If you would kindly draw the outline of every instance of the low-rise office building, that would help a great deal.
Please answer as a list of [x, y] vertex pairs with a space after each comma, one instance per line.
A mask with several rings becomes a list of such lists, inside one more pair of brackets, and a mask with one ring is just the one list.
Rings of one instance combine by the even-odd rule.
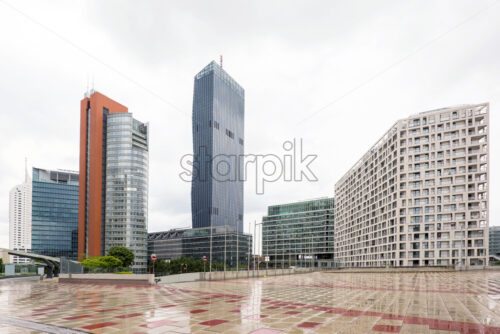
[[148, 233], [148, 255], [155, 254], [158, 259], [170, 260], [183, 256], [197, 259], [201, 259], [205, 256], [207, 257], [207, 266], [212, 258], [212, 262], [225, 263], [228, 268], [247, 267], [251, 258], [252, 236], [248, 234], [238, 233], [230, 227], [218, 226], [213, 226], [211, 232], [210, 228], [178, 229], [174, 229], [163, 232]]
[[262, 253], [268, 261], [268, 266], [272, 268], [286, 268], [290, 266], [311, 267], [334, 267], [334, 198], [321, 198], [319, 199], [269, 206], [267, 216], [263, 217], [262, 226]]
[[32, 227], [31, 232], [32, 252], [37, 254], [55, 257], [65, 257], [73, 260], [77, 260], [78, 254], [78, 218], [79, 174], [76, 172], [60, 170], [50, 170], [37, 168], [33, 168], [32, 175]]
[[380, 139], [335, 185], [336, 212], [335, 245], [335, 260], [343, 266], [352, 267], [461, 265], [466, 267], [488, 265], [489, 175], [489, 103], [438, 109], [417, 114], [396, 122]]
[[499, 258], [495, 260], [500, 260], [500, 226], [491, 226], [489, 229], [489, 255], [492, 256]]

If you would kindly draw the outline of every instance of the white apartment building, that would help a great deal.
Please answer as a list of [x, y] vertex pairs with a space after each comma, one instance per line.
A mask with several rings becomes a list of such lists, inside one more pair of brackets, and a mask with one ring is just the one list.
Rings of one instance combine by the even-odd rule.
[[335, 185], [335, 239], [334, 258], [341, 266], [355, 267], [461, 265], [469, 267], [488, 265], [488, 212], [489, 154], [488, 139], [489, 102], [427, 111], [396, 122], [383, 136]]
[[[12, 188], [9, 194], [9, 249], [29, 252], [31, 249], [31, 234], [32, 202], [32, 184], [26, 169], [25, 182]], [[11, 261], [14, 263], [26, 263], [30, 262], [30, 259], [15, 256], [11, 256]]]

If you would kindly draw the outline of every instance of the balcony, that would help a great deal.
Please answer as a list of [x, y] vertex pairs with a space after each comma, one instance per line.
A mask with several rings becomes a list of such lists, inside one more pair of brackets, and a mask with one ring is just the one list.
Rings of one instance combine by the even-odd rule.
[[471, 220], [472, 219], [478, 219], [480, 218], [480, 214], [477, 212], [472, 212], [474, 213], [470, 213]]

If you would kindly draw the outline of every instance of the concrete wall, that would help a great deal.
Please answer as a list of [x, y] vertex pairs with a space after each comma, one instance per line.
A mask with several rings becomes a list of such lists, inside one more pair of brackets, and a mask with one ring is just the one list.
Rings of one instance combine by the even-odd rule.
[[361, 268], [345, 268], [331, 269], [324, 272], [331, 273], [397, 273], [414, 272], [412, 273], [419, 272], [452, 272], [456, 269], [452, 266], [433, 267], [429, 266], [427, 267], [407, 267], [385, 268], [379, 268], [373, 267], [365, 268], [359, 267]]
[[164, 276], [156, 278], [159, 284], [165, 284], [185, 282], [205, 280], [221, 280], [244, 279], [252, 278], [256, 277], [273, 276], [297, 274], [310, 272], [310, 270], [305, 268], [299, 268], [295, 269], [279, 269], [275, 270], [269, 269], [270, 270], [242, 271], [211, 272], [213, 273], [207, 272], [191, 273], [172, 275]]
[[218, 272], [206, 273], [206, 280], [223, 280], [238, 279], [242, 278], [244, 279], [249, 278], [269, 276], [273, 276], [288, 275], [304, 273], [310, 272], [310, 270], [306, 268], [297, 268], [295, 269], [276, 269], [248, 271], [237, 271]]
[[266, 270], [234, 271], [226, 271], [225, 273], [221, 271], [206, 273], [206, 277], [207, 281], [214, 281], [228, 279], [249, 278], [269, 276], [293, 275], [296, 274], [308, 273], [312, 270], [305, 268], [297, 268], [295, 269], [270, 269]]
[[183, 282], [187, 282], [198, 281], [203, 279], [203, 273], [195, 272], [197, 273], [189, 273], [172, 275], [157, 277], [157, 281], [159, 279], [158, 283], [161, 284], [178, 283]]
[[42, 276], [36, 275], [32, 275], [34, 276], [7, 276], [9, 277], [2, 276], [0, 277], [0, 281], [3, 282], [11, 282], [30, 281], [40, 281], [41, 277]]
[[154, 276], [151, 274], [59, 274], [59, 282], [64, 283], [77, 283], [100, 284], [120, 284], [143, 285], [150, 285], [154, 284]]

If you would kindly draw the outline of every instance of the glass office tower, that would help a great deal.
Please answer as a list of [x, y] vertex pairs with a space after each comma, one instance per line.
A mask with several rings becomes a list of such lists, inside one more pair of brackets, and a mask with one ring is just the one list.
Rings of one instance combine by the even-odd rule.
[[117, 113], [108, 115], [107, 120], [106, 179], [105, 240], [105, 253], [107, 254], [112, 246], [124, 246], [133, 251], [135, 258], [132, 268], [135, 273], [145, 273], [147, 264], [147, 219], [148, 197], [148, 124], [140, 122], [132, 117], [132, 113]]
[[193, 114], [192, 122], [194, 159], [191, 197], [192, 211], [192, 228], [216, 226], [227, 226], [227, 230], [243, 231], [243, 182], [242, 178], [244, 146], [244, 89], [219, 66], [213, 61], [196, 75], [194, 81]]
[[78, 207], [79, 185], [79, 175], [77, 172], [57, 170], [49, 170], [37, 168], [33, 168], [32, 189], [32, 228], [31, 232], [32, 248], [32, 252], [37, 254], [56, 257], [66, 257], [73, 260], [77, 260], [78, 252]]
[[106, 157], [107, 119], [109, 115], [128, 112], [128, 108], [98, 92], [92, 90], [86, 93], [83, 100], [81, 100], [80, 121], [80, 166], [79, 170], [81, 181], [79, 189], [79, 231], [78, 254], [79, 258], [105, 255], [105, 220], [106, 198]]
[[80, 159], [80, 176], [82, 180], [79, 195], [79, 204], [78, 257], [106, 255], [112, 246], [125, 246], [134, 252], [135, 258], [132, 270], [136, 273], [146, 272], [147, 256], [147, 224], [149, 125], [135, 119], [126, 107], [98, 92], [89, 91], [81, 102]]

